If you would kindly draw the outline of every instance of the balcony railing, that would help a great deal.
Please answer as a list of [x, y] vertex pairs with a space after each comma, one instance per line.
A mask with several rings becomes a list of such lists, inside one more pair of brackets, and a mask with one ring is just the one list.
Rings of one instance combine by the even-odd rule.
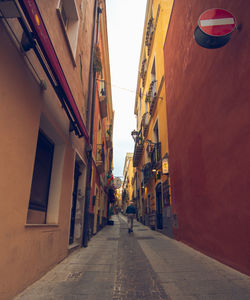
[[103, 173], [105, 169], [105, 154], [103, 144], [97, 144], [96, 162], [97, 168], [99, 173]]
[[99, 95], [100, 111], [101, 117], [103, 118], [107, 117], [107, 101], [106, 88], [106, 84], [104, 80], [100, 80], [99, 89]]
[[151, 17], [148, 22], [147, 27], [145, 42], [145, 44], [148, 48], [148, 56], [150, 53], [150, 49], [151, 51], [152, 44], [154, 33], [154, 19]]
[[147, 61], [145, 58], [142, 63], [141, 68], [140, 75], [142, 79], [142, 86], [145, 87], [146, 78], [147, 70]]
[[147, 62], [146, 57], [142, 62], [140, 73], [141, 78], [143, 79], [145, 77], [146, 73], [146, 64]]
[[149, 113], [147, 112], [143, 114], [142, 119], [142, 120], [143, 136], [146, 137], [148, 133], [149, 125]]
[[146, 33], [145, 44], [147, 46], [149, 46], [150, 40], [150, 36], [153, 30], [153, 20], [154, 20], [152, 16], [148, 21]]
[[110, 171], [111, 169], [112, 171], [113, 157], [113, 148], [111, 147], [109, 151], [109, 167], [108, 165]]
[[133, 167], [137, 167], [142, 156], [144, 148], [142, 133], [142, 131], [140, 130], [135, 142], [134, 150], [133, 161]]
[[155, 144], [154, 144], [152, 148], [152, 151], [149, 153], [151, 161], [152, 167], [153, 168], [159, 168], [161, 163], [161, 144], [160, 142]]
[[152, 80], [149, 87], [147, 95], [149, 103], [151, 100], [152, 102], [152, 98], [156, 93], [156, 80]]
[[137, 178], [136, 172], [132, 179], [132, 183], [131, 181], [132, 184], [133, 186], [136, 181], [136, 176]]
[[157, 95], [157, 91], [156, 80], [152, 80], [152, 81], [149, 88], [148, 93], [148, 100], [150, 107], [150, 115], [152, 115], [154, 111], [156, 105]]
[[152, 170], [152, 164], [149, 162], [150, 163], [146, 163], [144, 166], [143, 171], [144, 185], [147, 185], [150, 180], [151, 179], [153, 175]]
[[106, 137], [105, 135], [107, 147], [111, 147], [112, 145], [112, 125], [107, 125], [106, 128]]

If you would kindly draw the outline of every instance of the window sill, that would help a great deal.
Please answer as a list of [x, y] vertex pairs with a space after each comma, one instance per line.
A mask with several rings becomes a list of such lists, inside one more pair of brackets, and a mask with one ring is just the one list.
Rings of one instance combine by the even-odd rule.
[[28, 227], [59, 227], [59, 224], [26, 224], [23, 226]]

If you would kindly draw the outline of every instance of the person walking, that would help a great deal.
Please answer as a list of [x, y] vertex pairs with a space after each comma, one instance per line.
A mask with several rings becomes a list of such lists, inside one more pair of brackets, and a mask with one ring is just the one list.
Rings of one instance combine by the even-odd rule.
[[137, 209], [136, 211], [136, 207], [135, 207], [133, 202], [130, 202], [130, 205], [127, 207], [126, 212], [128, 223], [128, 233], [133, 232], [133, 221], [136, 215]]

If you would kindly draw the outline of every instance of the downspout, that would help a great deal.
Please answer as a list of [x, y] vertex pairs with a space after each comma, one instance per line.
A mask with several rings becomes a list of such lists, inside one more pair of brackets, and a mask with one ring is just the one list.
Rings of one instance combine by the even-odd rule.
[[[48, 78], [58, 97], [70, 121], [72, 129], [75, 130], [76, 135], [80, 137], [84, 136], [88, 144], [89, 142], [89, 137], [80, 113], [62, 68], [47, 30], [36, 2], [35, 0], [18, 0], [21, 9], [23, 13], [20, 13], [18, 4], [13, 2], [16, 7], [21, 17], [17, 18], [24, 32], [24, 34], [21, 43], [24, 51], [26, 52], [33, 49]], [[54, 81], [52, 78], [49, 69], [54, 77]], [[23, 15], [26, 17], [24, 22]], [[29, 29], [27, 26], [26, 21], [29, 25]], [[43, 58], [41, 55], [40, 50], [43, 54]], [[40, 51], [37, 49], [39, 45]]]
[[[103, 11], [98, 7], [97, 0], [95, 1], [94, 18], [94, 22], [92, 38], [92, 43], [91, 58], [89, 75], [90, 77], [89, 83], [88, 104], [88, 110], [91, 103], [91, 116], [90, 121], [88, 117], [88, 129], [90, 127], [90, 146], [86, 149], [88, 160], [87, 168], [86, 185], [85, 200], [84, 215], [84, 224], [82, 242], [82, 247], [87, 247], [88, 243], [89, 215], [89, 209], [91, 189], [92, 167], [92, 151], [93, 139], [94, 117], [95, 110], [96, 90], [96, 73], [93, 69], [93, 58], [94, 48], [95, 44], [98, 44], [99, 35], [99, 31], [100, 13]], [[94, 36], [96, 31], [96, 37]], [[92, 76], [93, 73], [93, 78]], [[92, 89], [91, 87], [92, 84]], [[92, 95], [92, 100], [91, 98]]]
[[[91, 115], [90, 106], [92, 102], [91, 101], [93, 90], [92, 91], [93, 83], [93, 64], [94, 50], [94, 46], [95, 42], [94, 42], [96, 26], [96, 3], [95, 1], [94, 10], [94, 22], [92, 31], [91, 48], [91, 52], [90, 63], [89, 72], [88, 91], [87, 109], [86, 124], [89, 135], [90, 135], [90, 127]], [[90, 139], [92, 139], [91, 136]]]

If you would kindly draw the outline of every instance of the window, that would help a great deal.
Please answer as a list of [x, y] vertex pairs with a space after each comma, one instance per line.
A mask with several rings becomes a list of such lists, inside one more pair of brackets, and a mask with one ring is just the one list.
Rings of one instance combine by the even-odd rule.
[[142, 107], [142, 100], [141, 93], [141, 89], [140, 87], [139, 98], [139, 115], [141, 115]]
[[152, 93], [153, 98], [156, 94], [156, 69], [155, 64], [156, 66], [155, 59], [154, 57], [152, 68], [151, 71], [151, 76], [152, 92]]
[[41, 211], [46, 213], [47, 209], [50, 183], [51, 174], [54, 149], [54, 144], [45, 136], [41, 130], [39, 132], [36, 153], [34, 168], [32, 182], [30, 199], [29, 204], [29, 209]]
[[77, 46], [78, 33], [79, 25], [79, 18], [75, 2], [75, 0], [61, 0], [57, 9], [57, 12], [63, 28], [69, 47], [74, 63], [75, 65], [75, 58]]
[[50, 123], [43, 113], [40, 119], [40, 129], [38, 134], [37, 147], [34, 159], [33, 176], [31, 186], [30, 199], [29, 203], [26, 223], [27, 225], [38, 224], [58, 224], [61, 192], [63, 168], [64, 164], [65, 143], [57, 132], [55, 127]]
[[158, 120], [157, 120], [153, 129], [153, 139], [157, 144], [159, 141], [159, 133], [158, 124]]
[[68, 19], [66, 14], [65, 9], [63, 2], [63, 0], [60, 4], [60, 9], [62, 20], [64, 24], [65, 28], [66, 28], [68, 27], [69, 19]]
[[149, 112], [148, 107], [148, 102], [145, 101], [145, 124], [148, 125], [148, 110]]
[[146, 213], [149, 215], [151, 212], [150, 198], [150, 194], [148, 194], [147, 201]]
[[99, 95], [102, 96], [106, 96], [106, 90], [105, 81], [106, 80], [103, 79], [99, 80]]

